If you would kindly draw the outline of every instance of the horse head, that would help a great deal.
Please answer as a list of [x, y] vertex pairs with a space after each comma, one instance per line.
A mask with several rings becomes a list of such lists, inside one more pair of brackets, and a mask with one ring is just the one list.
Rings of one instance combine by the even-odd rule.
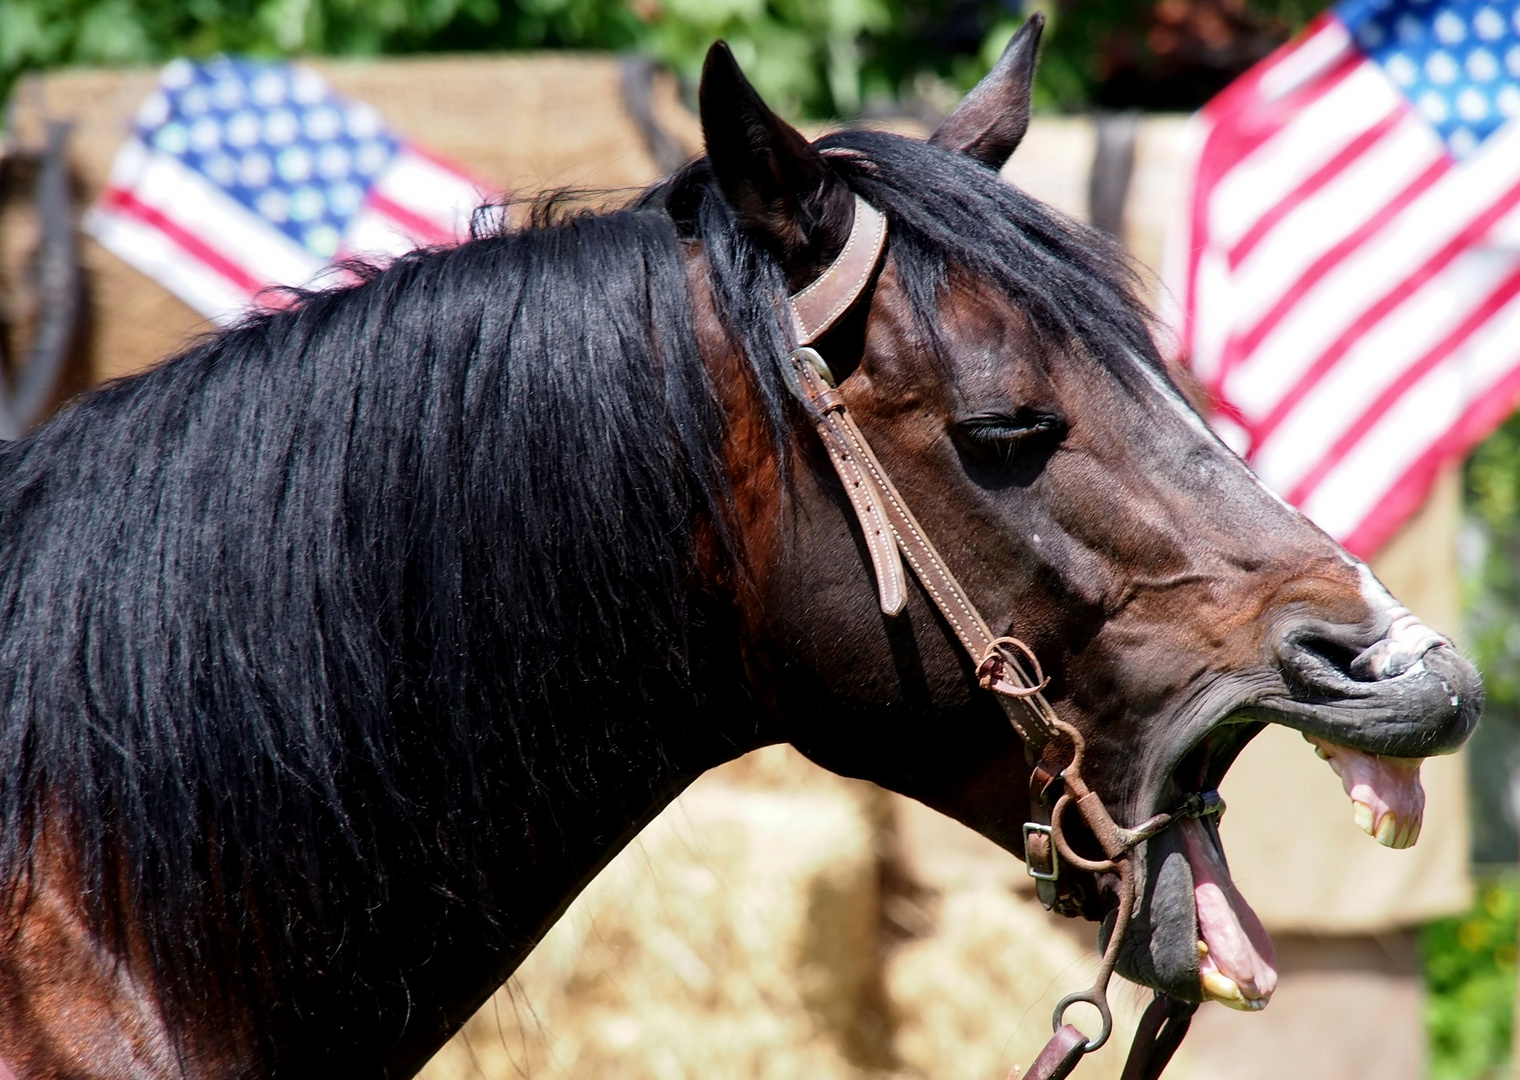
[[[737, 358], [748, 347], [784, 356], [790, 343], [729, 332], [746, 290], [795, 293], [824, 272], [851, 239], [857, 195], [887, 217], [887, 254], [851, 309], [816, 342], [844, 405], [993, 632], [1018, 637], [1049, 678], [1044, 697], [1085, 744], [1083, 776], [1115, 822], [1130, 827], [1216, 786], [1243, 747], [1268, 722], [1300, 729], [1342, 777], [1359, 823], [1381, 843], [1402, 848], [1419, 836], [1419, 759], [1454, 750], [1475, 726], [1483, 696], [1478, 674], [1446, 638], [1423, 626], [1357, 560], [1264, 486], [1185, 401], [1158, 354], [1124, 258], [1109, 241], [1027, 198], [996, 175], [1027, 130], [1039, 21], [1036, 17], [926, 145], [879, 133], [842, 133], [811, 144], [768, 110], [721, 45], [710, 52], [699, 96], [709, 156], [672, 180], [664, 195], [679, 223], [726, 211], [753, 247], [748, 255], [693, 241], [689, 257], [700, 335], [730, 416], [727, 456], [747, 573], [730, 586], [741, 616], [748, 674], [788, 740], [817, 762], [923, 801], [1023, 855], [1026, 825], [1048, 779], [987, 692], [925, 588], [911, 586], [900, 614], [880, 611], [864, 536], [816, 438]], [[1215, 818], [1194, 815], [1132, 847], [1136, 897], [1118, 969], [1179, 999], [1261, 1008], [1277, 983], [1270, 940], [1228, 876]], [[1068, 914], [1111, 920], [1121, 895], [1115, 873], [1068, 869], [1044, 898]], [[1069, 844], [1097, 863], [1096, 838], [1076, 825]]]

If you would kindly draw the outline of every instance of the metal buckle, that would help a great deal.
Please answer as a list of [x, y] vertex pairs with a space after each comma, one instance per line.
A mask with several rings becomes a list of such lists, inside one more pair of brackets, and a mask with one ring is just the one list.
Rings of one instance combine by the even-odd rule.
[[[1023, 826], [1026, 868], [1029, 876], [1037, 880], [1055, 882], [1059, 877], [1059, 860], [1051, 826], [1027, 821]], [[1044, 835], [1049, 842], [1050, 870], [1046, 872], [1038, 871], [1029, 857], [1029, 839], [1032, 834]]]
[[805, 363], [813, 369], [829, 388], [837, 388], [837, 381], [830, 367], [820, 354], [813, 348], [806, 346], [801, 346], [792, 353], [793, 360]]

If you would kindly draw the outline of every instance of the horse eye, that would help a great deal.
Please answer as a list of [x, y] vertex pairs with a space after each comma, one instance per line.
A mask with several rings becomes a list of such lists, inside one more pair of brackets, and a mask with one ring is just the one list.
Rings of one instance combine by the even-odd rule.
[[964, 447], [980, 456], [1010, 463], [1020, 452], [1057, 442], [1065, 435], [1065, 426], [1059, 417], [1048, 414], [1022, 411], [1014, 415], [986, 414], [968, 417], [955, 423], [955, 432]]

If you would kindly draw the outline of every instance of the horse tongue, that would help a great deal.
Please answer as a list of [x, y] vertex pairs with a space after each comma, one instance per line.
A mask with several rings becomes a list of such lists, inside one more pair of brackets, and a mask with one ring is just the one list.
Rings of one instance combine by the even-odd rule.
[[1425, 798], [1419, 775], [1422, 759], [1382, 757], [1340, 746], [1305, 734], [1321, 758], [1325, 759], [1340, 778], [1353, 804], [1353, 818], [1358, 826], [1386, 847], [1407, 848], [1415, 843], [1421, 831]]
[[1253, 1011], [1265, 1007], [1277, 984], [1274, 947], [1258, 918], [1235, 887], [1210, 829], [1197, 819], [1186, 819], [1176, 826], [1181, 834], [1183, 850], [1192, 872], [1199, 934], [1200, 972], [1205, 997], [1238, 1009]]

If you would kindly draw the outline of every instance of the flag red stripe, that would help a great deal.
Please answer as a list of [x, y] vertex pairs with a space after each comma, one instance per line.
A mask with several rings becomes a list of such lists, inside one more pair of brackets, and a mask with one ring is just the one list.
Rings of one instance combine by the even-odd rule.
[[1308, 292], [1338, 265], [1385, 227], [1426, 190], [1450, 170], [1452, 162], [1444, 157], [1434, 162], [1397, 195], [1360, 226], [1323, 254], [1299, 275], [1268, 311], [1252, 326], [1230, 339], [1221, 362], [1217, 383], [1222, 385], [1225, 377], [1253, 354], [1265, 338]]
[[1423, 264], [1400, 281], [1398, 285], [1361, 313], [1310, 366], [1299, 380], [1281, 397], [1268, 414], [1251, 432], [1256, 443], [1266, 439], [1328, 371], [1338, 362], [1360, 337], [1487, 232], [1489, 228], [1520, 202], [1520, 183], [1512, 186]]
[[367, 200], [371, 208], [391, 218], [414, 240], [434, 244], [446, 244], [455, 242], [457, 238], [452, 232], [442, 227], [435, 221], [421, 215], [375, 192], [371, 192]]
[[1447, 335], [1398, 376], [1356, 419], [1331, 446], [1287, 496], [1288, 501], [1300, 506], [1324, 478], [1401, 398], [1430, 370], [1448, 358], [1492, 317], [1520, 292], [1520, 269], [1517, 269], [1496, 288]]
[[[1243, 108], [1214, 110], [1209, 117], [1215, 122], [1206, 137], [1197, 165], [1190, 226], [1192, 242], [1189, 254], [1183, 310], [1183, 342], [1192, 340], [1198, 263], [1210, 239], [1208, 208], [1215, 189], [1225, 176], [1252, 152], [1278, 134], [1284, 127], [1283, 119], [1308, 106], [1339, 85], [1365, 62], [1353, 49], [1320, 79], [1298, 87], [1284, 99], [1272, 102], [1263, 109], [1260, 99], [1248, 97], [1239, 100]], [[1237, 86], [1237, 81], [1211, 104], [1218, 103]], [[1241, 81], [1252, 78], [1250, 72]]]
[[1463, 458], [1520, 406], [1520, 365], [1475, 397], [1466, 412], [1439, 438], [1409, 466], [1362, 522], [1341, 543], [1354, 554], [1366, 558], [1375, 553], [1424, 502], [1442, 469], [1449, 463]]
[[1291, 212], [1321, 189], [1367, 152], [1393, 129], [1405, 115], [1404, 108], [1397, 108], [1360, 134], [1259, 218], [1229, 253], [1228, 262], [1233, 271], [1268, 233]]
[[188, 230], [156, 208], [141, 201], [131, 191], [112, 186], [104, 191], [101, 198], [102, 204], [113, 210], [134, 218], [158, 230], [187, 254], [253, 297], [268, 284], [253, 277], [240, 265], [203, 241], [199, 236]]

